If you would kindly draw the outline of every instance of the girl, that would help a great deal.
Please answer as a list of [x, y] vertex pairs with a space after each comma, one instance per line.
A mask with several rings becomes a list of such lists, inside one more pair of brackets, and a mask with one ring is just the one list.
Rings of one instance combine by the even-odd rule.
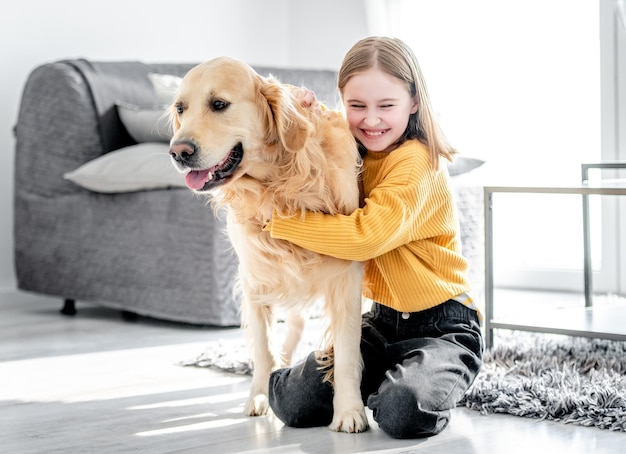
[[[401, 40], [384, 37], [369, 37], [356, 43], [346, 56], [339, 71], [338, 85], [351, 131], [357, 139], [363, 158], [362, 184], [363, 206], [348, 216], [308, 212], [304, 217], [283, 218], [274, 215], [266, 227], [273, 237], [283, 239], [322, 254], [366, 263], [363, 295], [373, 301], [371, 310], [363, 315], [361, 349], [364, 367], [361, 389], [364, 402], [373, 412], [373, 418], [386, 433], [395, 438], [423, 437], [440, 433], [450, 421], [450, 412], [473, 381], [480, 368], [483, 347], [478, 314], [468, 293], [467, 263], [461, 254], [457, 220], [444, 159], [451, 160], [455, 153], [436, 123], [423, 77], [413, 52]], [[332, 419], [332, 386], [325, 381], [312, 352], [305, 361], [293, 367], [275, 371], [270, 378], [270, 405], [277, 417], [290, 427], [328, 426]]]

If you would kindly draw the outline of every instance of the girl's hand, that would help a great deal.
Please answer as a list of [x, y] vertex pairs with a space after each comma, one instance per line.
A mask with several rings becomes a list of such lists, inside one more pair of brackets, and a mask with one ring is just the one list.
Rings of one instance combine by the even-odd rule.
[[295, 87], [292, 91], [293, 94], [303, 107], [311, 107], [317, 105], [317, 100], [314, 92], [311, 90], [304, 87]]

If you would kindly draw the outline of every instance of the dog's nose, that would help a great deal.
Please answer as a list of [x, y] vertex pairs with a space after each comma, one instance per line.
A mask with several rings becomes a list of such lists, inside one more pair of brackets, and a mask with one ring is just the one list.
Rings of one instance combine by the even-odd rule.
[[195, 144], [189, 141], [177, 141], [172, 144], [169, 151], [171, 157], [177, 162], [183, 164], [188, 163], [195, 152], [196, 152], [197, 148]]

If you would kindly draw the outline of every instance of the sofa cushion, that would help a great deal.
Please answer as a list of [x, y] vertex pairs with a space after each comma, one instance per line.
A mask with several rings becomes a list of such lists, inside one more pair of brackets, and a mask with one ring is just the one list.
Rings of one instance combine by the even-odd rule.
[[455, 156], [454, 161], [448, 164], [448, 168], [450, 176], [456, 176], [464, 174], [469, 172], [483, 165], [485, 161], [478, 159], [474, 158], [470, 158], [462, 156]]
[[129, 134], [137, 143], [152, 142], [165, 142], [169, 143], [172, 133], [166, 111], [168, 107], [163, 105], [144, 107], [118, 101], [116, 107], [121, 121]]
[[178, 89], [182, 81], [182, 77], [170, 74], [164, 74], [151, 72], [147, 75], [150, 81], [151, 82], [159, 104], [167, 106], [171, 104]]
[[103, 155], [98, 158], [88, 162], [74, 170], [64, 174], [64, 178], [90, 191], [102, 193], [117, 193], [170, 188], [175, 187], [186, 187], [183, 175], [178, 173], [170, 161], [169, 152], [169, 145], [162, 143], [147, 142], [142, 144], [126, 147]]
[[178, 75], [153, 73], [147, 74], [156, 95], [156, 103], [152, 105], [137, 105], [120, 100], [116, 101], [116, 108], [120, 119], [129, 134], [137, 143], [150, 142], [169, 142], [171, 135], [171, 129], [166, 112], [173, 100], [182, 80]]

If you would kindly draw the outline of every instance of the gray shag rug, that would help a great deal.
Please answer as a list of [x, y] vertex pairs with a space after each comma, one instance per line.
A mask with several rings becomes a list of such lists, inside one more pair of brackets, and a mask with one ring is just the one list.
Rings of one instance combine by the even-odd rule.
[[626, 342], [552, 335], [502, 331], [496, 339], [493, 348], [485, 353], [483, 368], [460, 404], [485, 414], [502, 413], [549, 420], [616, 431], [626, 432]]
[[[459, 405], [487, 414], [498, 413], [549, 420], [616, 431], [626, 432], [626, 342], [497, 330], [493, 349], [485, 352], [483, 368]], [[239, 374], [251, 374], [252, 370], [247, 349], [242, 339], [212, 343], [197, 357], [180, 364], [184, 366], [208, 367]], [[302, 358], [315, 347], [315, 343], [305, 339], [298, 348], [294, 358]]]

